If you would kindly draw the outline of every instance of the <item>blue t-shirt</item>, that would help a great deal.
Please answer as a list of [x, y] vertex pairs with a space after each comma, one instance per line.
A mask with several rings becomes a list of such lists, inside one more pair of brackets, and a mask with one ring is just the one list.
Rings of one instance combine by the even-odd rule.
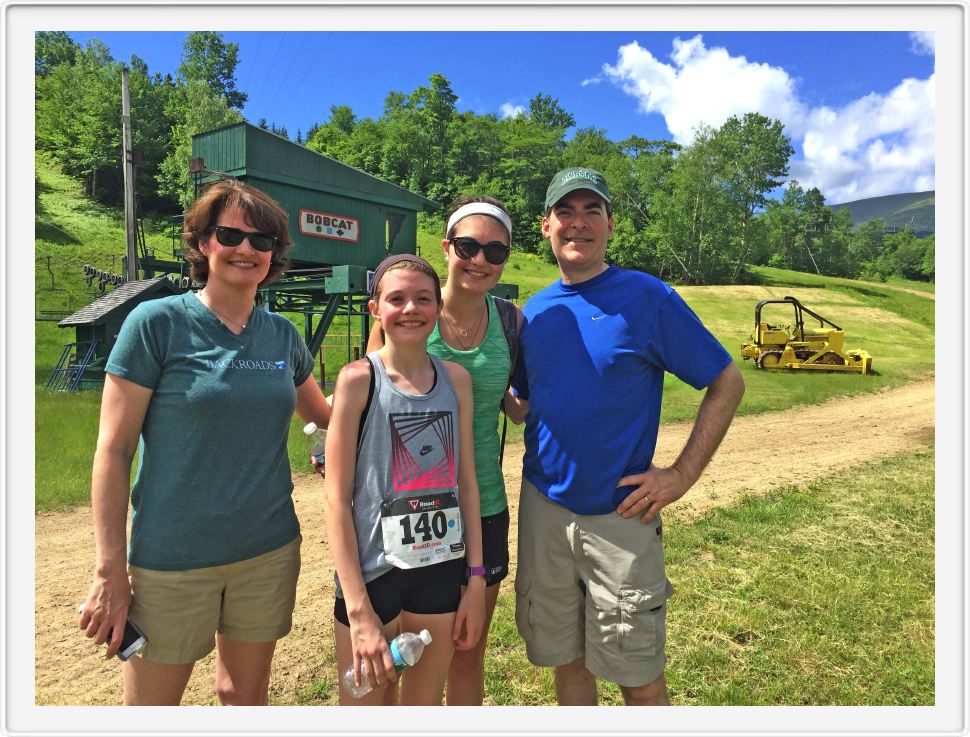
[[236, 336], [190, 292], [181, 295], [149, 301], [138, 306], [126, 319], [105, 368], [107, 372], [153, 390], [143, 425], [137, 477], [132, 490], [132, 528], [128, 559], [135, 566], [160, 570], [182, 570], [227, 564], [250, 558], [286, 544], [300, 533], [292, 499], [292, 483], [287, 451], [288, 431], [296, 400], [296, 388], [310, 376], [313, 361], [296, 328], [284, 317], [255, 308], [245, 331]]
[[574, 512], [586, 515], [612, 513], [633, 488], [616, 486], [621, 477], [645, 471], [652, 461], [658, 432], [664, 375], [668, 371], [697, 389], [706, 388], [730, 362], [731, 357], [671, 286], [649, 274], [612, 267], [593, 278], [572, 286], [558, 281], [530, 298], [524, 307], [525, 322], [521, 335], [521, 356], [527, 376], [518, 371], [512, 385], [530, 402], [526, 421], [523, 475], [545, 495]]

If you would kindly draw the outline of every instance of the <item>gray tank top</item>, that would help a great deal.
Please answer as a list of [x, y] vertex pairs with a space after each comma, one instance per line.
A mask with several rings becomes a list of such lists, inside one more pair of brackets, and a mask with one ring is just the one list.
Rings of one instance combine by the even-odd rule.
[[[374, 393], [363, 422], [358, 446], [353, 495], [353, 516], [363, 581], [368, 583], [393, 568], [386, 555], [381, 523], [382, 505], [398, 500], [415, 499], [440, 492], [457, 494], [457, 474], [459, 459], [458, 399], [442, 359], [429, 355], [436, 373], [435, 386], [425, 395], [412, 395], [397, 389], [389, 377], [377, 351], [367, 355], [374, 369]], [[337, 596], [343, 597], [339, 581], [335, 575]]]

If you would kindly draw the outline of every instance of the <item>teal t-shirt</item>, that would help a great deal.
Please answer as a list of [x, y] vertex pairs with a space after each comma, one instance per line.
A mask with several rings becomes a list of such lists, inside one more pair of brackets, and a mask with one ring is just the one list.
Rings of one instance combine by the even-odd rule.
[[479, 487], [481, 516], [490, 516], [502, 512], [508, 506], [503, 475], [499, 460], [500, 440], [498, 431], [500, 402], [506, 390], [511, 366], [509, 348], [493, 298], [488, 297], [488, 324], [485, 337], [479, 345], [468, 351], [453, 348], [444, 341], [436, 325], [428, 340], [427, 351], [439, 357], [462, 365], [471, 375], [474, 407], [473, 418], [474, 450], [476, 474]]
[[255, 308], [247, 328], [237, 337], [190, 292], [182, 295], [154, 300], [139, 305], [125, 320], [105, 368], [107, 372], [153, 390], [142, 428], [138, 472], [131, 494], [132, 516], [129, 562], [139, 567], [161, 570], [182, 570], [226, 564], [250, 558], [282, 546], [299, 535], [299, 526], [292, 500], [292, 483], [287, 451], [288, 431], [296, 400], [296, 388], [310, 376], [313, 360], [294, 325], [281, 316]]

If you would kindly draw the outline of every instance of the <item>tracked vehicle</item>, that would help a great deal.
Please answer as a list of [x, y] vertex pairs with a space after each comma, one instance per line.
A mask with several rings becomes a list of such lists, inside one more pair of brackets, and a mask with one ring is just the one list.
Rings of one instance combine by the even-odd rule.
[[[869, 373], [872, 366], [872, 357], [864, 350], [844, 350], [844, 332], [842, 328], [802, 305], [795, 297], [787, 296], [779, 300], [763, 300], [755, 306], [755, 328], [749, 343], [741, 344], [741, 354], [744, 360], [753, 359], [758, 369]], [[795, 312], [793, 325], [778, 326], [763, 322], [761, 318], [762, 308], [768, 304], [790, 304]], [[805, 313], [818, 321], [820, 326], [806, 328], [804, 320]]]

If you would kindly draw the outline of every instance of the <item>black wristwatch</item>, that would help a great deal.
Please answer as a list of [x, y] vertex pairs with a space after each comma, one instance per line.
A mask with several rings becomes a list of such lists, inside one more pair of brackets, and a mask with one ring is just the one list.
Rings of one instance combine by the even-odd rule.
[[486, 576], [487, 572], [486, 568], [482, 566], [466, 566], [465, 575], [466, 578], [470, 578], [472, 576]]

